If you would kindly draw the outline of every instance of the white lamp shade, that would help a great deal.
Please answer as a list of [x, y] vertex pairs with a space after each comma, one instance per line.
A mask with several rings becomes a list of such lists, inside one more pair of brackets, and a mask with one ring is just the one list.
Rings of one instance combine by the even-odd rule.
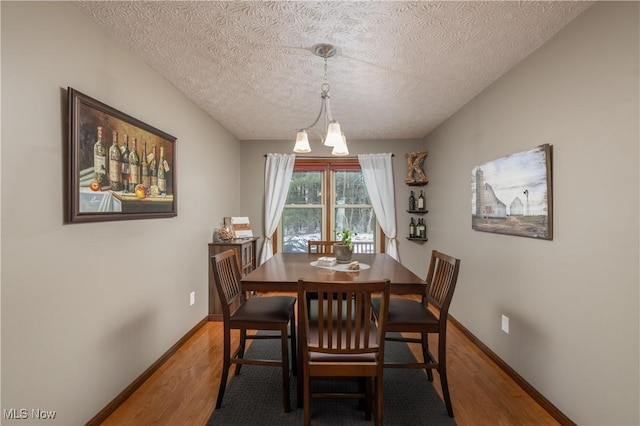
[[334, 146], [337, 144], [343, 144], [340, 125], [337, 121], [333, 121], [329, 123], [327, 133], [324, 144], [326, 146]]
[[348, 148], [346, 142], [346, 137], [342, 134], [340, 137], [340, 142], [333, 146], [332, 155], [337, 156], [345, 156], [349, 154]]
[[293, 151], [296, 153], [308, 153], [312, 151], [309, 144], [308, 137], [306, 131], [302, 130], [297, 132], [296, 142]]

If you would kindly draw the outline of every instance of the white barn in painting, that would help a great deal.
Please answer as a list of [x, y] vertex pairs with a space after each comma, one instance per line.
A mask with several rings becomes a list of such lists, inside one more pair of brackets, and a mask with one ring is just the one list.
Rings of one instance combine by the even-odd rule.
[[506, 218], [506, 204], [498, 199], [491, 185], [484, 182], [483, 172], [479, 167], [476, 172], [476, 216], [484, 218]]
[[506, 218], [506, 204], [499, 200], [495, 194], [491, 185], [485, 183], [484, 188], [483, 207], [483, 216], [489, 218]]
[[512, 216], [522, 216], [524, 213], [524, 205], [518, 196], [512, 202], [509, 208], [509, 214]]

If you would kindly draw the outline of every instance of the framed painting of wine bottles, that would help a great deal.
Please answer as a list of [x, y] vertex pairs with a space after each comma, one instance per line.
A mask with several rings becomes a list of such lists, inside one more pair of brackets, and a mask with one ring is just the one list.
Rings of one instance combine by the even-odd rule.
[[176, 172], [176, 138], [69, 87], [68, 92], [68, 139], [65, 172], [66, 183], [65, 222], [71, 223], [172, 217], [177, 215]]

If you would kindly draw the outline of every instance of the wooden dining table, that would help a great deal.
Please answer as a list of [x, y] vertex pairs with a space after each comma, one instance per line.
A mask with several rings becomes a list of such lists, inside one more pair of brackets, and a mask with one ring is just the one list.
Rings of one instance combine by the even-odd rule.
[[347, 271], [342, 263], [329, 268], [315, 266], [311, 264], [325, 254], [290, 253], [278, 253], [241, 279], [243, 291], [268, 292], [297, 292], [298, 280], [302, 278], [309, 280], [332, 281], [364, 281], [386, 279], [391, 280], [391, 294], [424, 294], [426, 283], [398, 261], [386, 254], [353, 254], [352, 261], [358, 261], [362, 266], [362, 270]]
[[[311, 265], [320, 257], [328, 255], [324, 254], [290, 253], [277, 253], [240, 280], [244, 292], [289, 292], [296, 293], [299, 279], [326, 281], [365, 281], [385, 279], [389, 279], [391, 284], [390, 290], [392, 294], [408, 295], [423, 295], [426, 289], [426, 282], [417, 276], [399, 262], [387, 254], [353, 254], [352, 261], [358, 261], [362, 269], [350, 271], [346, 269], [344, 264], [339, 264], [330, 268]], [[298, 367], [297, 372], [298, 406], [302, 408], [302, 393], [303, 379], [301, 357], [303, 343], [298, 340]], [[298, 318], [300, 318], [300, 304], [298, 304]]]

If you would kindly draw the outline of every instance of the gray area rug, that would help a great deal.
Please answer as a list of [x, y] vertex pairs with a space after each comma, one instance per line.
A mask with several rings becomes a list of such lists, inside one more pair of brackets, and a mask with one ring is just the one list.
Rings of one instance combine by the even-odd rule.
[[[284, 413], [282, 397], [281, 369], [261, 366], [243, 365], [241, 374], [233, 377], [226, 389], [222, 407], [214, 410], [206, 426], [219, 425], [301, 425], [303, 421], [303, 409], [297, 407], [296, 378], [291, 376], [291, 413]], [[423, 370], [386, 369], [384, 379], [384, 412], [383, 421], [385, 425], [424, 425], [445, 426], [456, 425], [455, 420], [448, 416], [444, 403], [436, 392]], [[364, 412], [358, 409], [358, 401], [354, 400], [313, 399], [311, 403], [312, 425], [372, 425], [374, 421], [366, 421]], [[246, 356], [277, 359], [280, 357], [279, 340], [257, 340], [252, 342]], [[405, 343], [397, 342], [387, 342], [385, 347], [386, 359], [398, 361], [415, 359]], [[350, 382], [332, 382], [314, 381], [311, 386], [352, 386]], [[211, 385], [217, 387], [218, 382]]]

